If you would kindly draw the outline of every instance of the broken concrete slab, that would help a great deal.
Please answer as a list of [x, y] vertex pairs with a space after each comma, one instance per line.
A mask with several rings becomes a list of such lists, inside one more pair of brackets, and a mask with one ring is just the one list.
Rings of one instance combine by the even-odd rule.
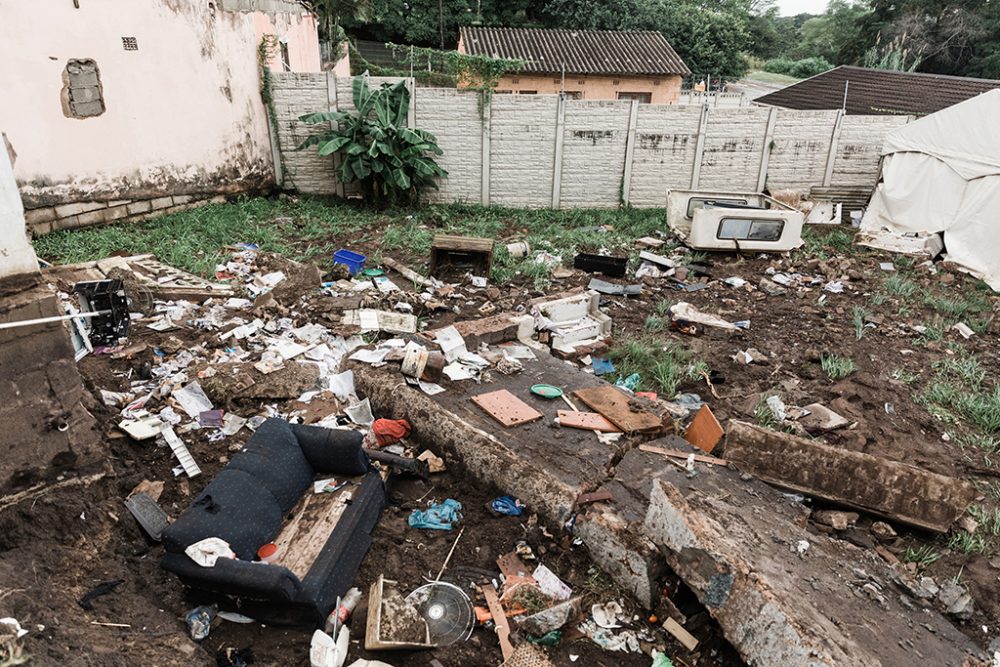
[[469, 399], [487, 386], [468, 383], [446, 383], [447, 391], [431, 397], [413, 388], [401, 385], [399, 374], [387, 368], [373, 368], [364, 364], [352, 364], [357, 389], [369, 398], [374, 409], [381, 414], [409, 421], [413, 427], [412, 438], [432, 446], [437, 454], [448, 454], [480, 479], [516, 496], [547, 520], [561, 523], [569, 518], [582, 487], [595, 488], [607, 477], [607, 470], [619, 451], [600, 443], [592, 432], [575, 429], [563, 429], [554, 423], [558, 410], [565, 408], [565, 404], [534, 397], [529, 387], [540, 382], [553, 383], [568, 391], [607, 384], [592, 375], [580, 372], [566, 363], [546, 354], [538, 354], [538, 360], [526, 363], [523, 372], [508, 376], [496, 376], [496, 381], [488, 386], [490, 390], [506, 389], [543, 414], [544, 418], [507, 430], [498, 427], [496, 421]]
[[975, 487], [966, 481], [934, 473], [903, 463], [880, 458], [864, 453], [849, 451], [790, 435], [764, 429], [744, 422], [732, 421], [729, 425], [725, 457], [746, 471], [765, 481], [785, 488], [935, 532], [946, 532], [954, 521], [963, 514], [976, 495]]
[[973, 642], [927, 605], [905, 596], [894, 584], [894, 572], [874, 554], [847, 542], [807, 532], [802, 522], [806, 510], [758, 480], [743, 481], [738, 471], [725, 467], [701, 466], [698, 475], [689, 479], [682, 470], [670, 469], [657, 474], [643, 525], [646, 536], [658, 546], [667, 563], [686, 583], [721, 626], [726, 637], [750, 665], [869, 667], [904, 665], [918, 659], [924, 665], [974, 665], [983, 656]]
[[[465, 340], [468, 349], [477, 349], [482, 344], [490, 345], [519, 339], [521, 333], [530, 337], [534, 330], [534, 319], [530, 316], [522, 316], [511, 313], [501, 313], [484, 318], [457, 322], [453, 325]], [[421, 335], [433, 341], [440, 329], [424, 331]]]

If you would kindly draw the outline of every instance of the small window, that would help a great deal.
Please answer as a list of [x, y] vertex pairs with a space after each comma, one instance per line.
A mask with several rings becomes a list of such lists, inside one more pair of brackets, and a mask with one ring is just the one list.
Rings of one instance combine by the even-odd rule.
[[74, 59], [68, 61], [63, 74], [63, 82], [62, 97], [64, 114], [68, 117], [75, 118], [86, 118], [99, 116], [105, 112], [105, 106], [99, 70], [94, 59]]
[[619, 92], [616, 97], [620, 100], [636, 100], [642, 103], [648, 104], [651, 103], [651, 93], [647, 92]]
[[758, 220], [738, 218], [723, 218], [718, 226], [717, 238], [721, 240], [776, 242], [780, 240], [784, 225], [784, 220]]
[[283, 41], [280, 44], [280, 49], [282, 68], [284, 72], [291, 72], [289, 51], [287, 42]]
[[514, 84], [518, 84], [519, 82], [519, 78], [512, 78], [512, 83]]
[[536, 95], [538, 91], [532, 90], [523, 90], [518, 92], [520, 93], [518, 94], [525, 95]]
[[127, 51], [137, 51], [138, 47], [137, 38], [133, 36], [134, 37], [121, 37], [122, 41], [123, 49]]
[[585, 79], [580, 79], [576, 82], [580, 85], [585, 85], [586, 81]]
[[620, 85], [620, 80], [613, 80], [613, 85], [616, 86]]
[[747, 199], [728, 199], [716, 198], [690, 197], [688, 203], [686, 217], [691, 220], [696, 210], [706, 207], [706, 204], [710, 206], [727, 205], [725, 204], [736, 205], [748, 205]]
[[499, 89], [494, 91], [495, 94], [510, 94], [513, 92], [510, 90], [506, 90], [508, 89], [503, 90]]

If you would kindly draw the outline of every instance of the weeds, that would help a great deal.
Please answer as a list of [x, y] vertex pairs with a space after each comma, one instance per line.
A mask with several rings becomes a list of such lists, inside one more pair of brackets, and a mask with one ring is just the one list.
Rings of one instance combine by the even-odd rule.
[[944, 360], [935, 364], [936, 376], [918, 398], [935, 417], [946, 419], [950, 416], [957, 415], [978, 429], [986, 436], [1000, 435], [1000, 385], [990, 388], [984, 387], [985, 371], [974, 354], [964, 354], [958, 357]]
[[954, 295], [951, 291], [948, 296], [928, 294], [923, 299], [924, 304], [936, 312], [949, 319], [960, 320], [968, 315], [979, 314], [990, 310], [990, 303], [980, 295], [967, 292], [964, 296]]
[[996, 537], [1000, 536], [1000, 509], [996, 509], [988, 510], [979, 505], [976, 505], [969, 508], [969, 513], [972, 517], [979, 525], [980, 530], [985, 534], [992, 537]]
[[692, 353], [678, 344], [671, 342], [664, 344], [651, 338], [629, 340], [611, 350], [610, 355], [623, 377], [636, 373], [640, 374], [640, 389], [657, 391], [667, 397], [672, 397], [677, 394], [679, 387], [683, 382], [700, 379], [702, 372], [708, 372], [708, 366], [702, 361], [692, 359]]
[[647, 332], [652, 333], [656, 333], [664, 331], [668, 324], [668, 320], [658, 315], [649, 315], [645, 320], [644, 327]]
[[941, 553], [935, 551], [931, 545], [923, 545], [915, 549], [907, 547], [901, 557], [902, 562], [907, 563], [915, 563], [918, 569], [923, 570], [932, 565], [941, 558]]
[[951, 535], [947, 544], [948, 548], [955, 551], [960, 551], [967, 554], [982, 554], [989, 550], [989, 543], [984, 536], [978, 534], [971, 534], [963, 530], [958, 530]]
[[902, 382], [907, 385], [912, 384], [918, 379], [918, 375], [901, 368], [898, 368], [891, 371], [888, 376], [891, 379]]
[[767, 403], [767, 395], [762, 395], [755, 407], [754, 412], [754, 419], [756, 424], [761, 427], [770, 430], [778, 430], [780, 425], [771, 408]]
[[812, 227], [808, 226], [803, 229], [802, 236], [804, 243], [804, 250], [809, 254], [825, 260], [832, 255], [851, 255], [853, 251], [853, 234], [841, 229], [835, 229], [824, 233]]
[[821, 357], [821, 366], [823, 371], [833, 380], [837, 380], [845, 378], [857, 370], [855, 363], [849, 358], [824, 353]]
[[902, 298], [907, 298], [916, 294], [919, 288], [917, 284], [910, 279], [895, 272], [887, 278], [884, 285], [884, 293], [890, 296]]
[[867, 324], [866, 319], [871, 316], [871, 313], [861, 306], [855, 306], [852, 311], [852, 322], [854, 326], [857, 340], [861, 340], [867, 331]]

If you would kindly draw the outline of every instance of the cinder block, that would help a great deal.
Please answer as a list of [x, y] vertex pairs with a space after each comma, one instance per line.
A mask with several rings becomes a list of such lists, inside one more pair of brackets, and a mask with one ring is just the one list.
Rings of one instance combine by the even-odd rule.
[[109, 208], [104, 210], [104, 221], [107, 222], [124, 218], [128, 215], [128, 205], [124, 204]]
[[77, 202], [69, 204], [55, 206], [55, 213], [56, 217], [61, 218], [68, 217], [105, 208], [106, 204], [103, 202]]
[[54, 220], [58, 217], [54, 207], [45, 207], [43, 208], [29, 209], [25, 210], [24, 215], [26, 223], [30, 226], [40, 223], [50, 222]]
[[127, 205], [128, 214], [132, 216], [148, 212], [152, 209], [152, 202], [149, 200], [141, 200], [139, 201], [135, 201]]
[[80, 214], [77, 218], [77, 226], [85, 226], [98, 224], [106, 221], [106, 207], [99, 210], [94, 210]]
[[169, 207], [173, 205], [173, 200], [171, 196], [162, 197], [153, 199], [150, 202], [152, 209], [156, 210], [163, 209]]

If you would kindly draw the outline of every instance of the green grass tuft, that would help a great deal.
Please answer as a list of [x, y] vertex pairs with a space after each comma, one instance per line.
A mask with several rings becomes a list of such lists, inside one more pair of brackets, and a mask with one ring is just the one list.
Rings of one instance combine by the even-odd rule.
[[848, 376], [857, 370], [855, 363], [849, 358], [824, 353], [821, 357], [821, 366], [823, 370], [831, 379], [836, 380], [842, 379]]

